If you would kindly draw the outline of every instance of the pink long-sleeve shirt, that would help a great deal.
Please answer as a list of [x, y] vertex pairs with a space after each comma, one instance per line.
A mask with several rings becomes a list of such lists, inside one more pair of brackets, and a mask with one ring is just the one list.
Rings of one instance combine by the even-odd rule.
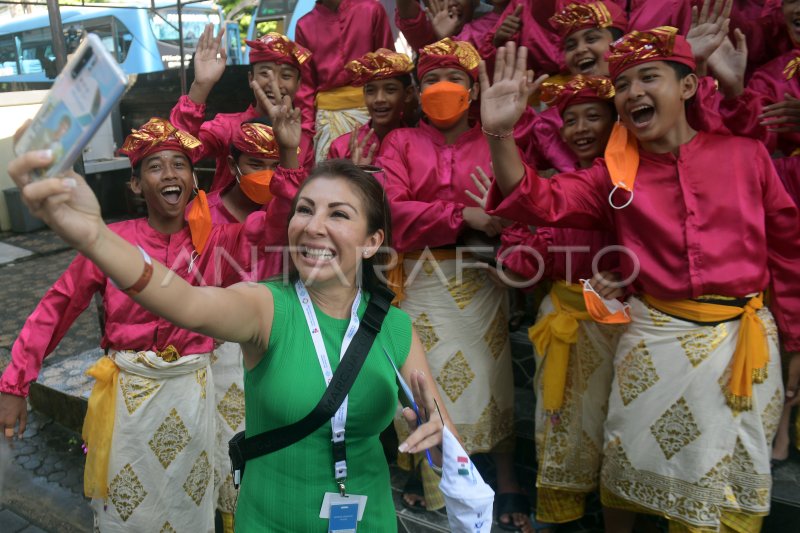
[[[106, 275], [87, 258], [80, 254], [47, 292], [26, 321], [11, 351], [11, 362], [0, 378], [0, 392], [26, 397], [31, 383], [37, 378], [44, 359], [53, 351], [79, 315], [88, 307], [96, 292], [103, 296], [105, 315], [105, 330], [100, 346], [108, 350], [162, 350], [171, 344], [182, 354], [204, 353], [213, 350], [213, 339], [178, 327], [146, 310], [114, 286]], [[244, 224], [214, 225], [204, 252], [196, 259], [192, 272], [188, 270], [193, 247], [188, 226], [174, 234], [163, 234], [150, 227], [146, 219], [136, 219], [108, 225], [110, 229], [132, 243], [141, 246], [151, 257], [167, 266], [183, 279], [194, 285], [226, 286], [242, 280], [264, 279], [279, 272], [282, 263], [280, 253], [263, 253], [266, 246], [279, 246], [286, 243], [286, 223], [294, 194], [305, 172], [285, 170], [271, 184], [271, 190], [278, 199], [270, 202], [268, 210], [251, 214]]]
[[600, 231], [566, 228], [540, 227], [533, 231], [523, 224], [516, 223], [504, 229], [501, 235], [501, 246], [497, 253], [498, 259], [502, 257], [503, 267], [511, 270], [529, 280], [538, 279], [565, 280], [571, 283], [577, 283], [581, 279], [591, 279], [594, 274], [593, 267], [593, 258], [598, 257], [598, 271], [607, 271], [616, 268], [618, 253], [605, 249], [615, 243], [613, 233], [606, 231]]
[[[350, 140], [351, 134], [347, 133], [339, 137], [332, 142], [329, 150], [328, 159], [351, 159]], [[363, 151], [363, 155], [367, 155], [370, 149], [373, 145], [377, 145], [374, 154], [376, 158], [380, 148], [380, 140], [374, 133], [369, 141], [365, 146]], [[371, 128], [371, 120], [368, 123], [360, 127], [357, 131], [357, 137], [359, 144], [367, 136]]]
[[551, 107], [539, 113], [528, 107], [514, 128], [514, 137], [516, 142], [521, 149], [523, 157], [527, 163], [541, 170], [546, 170], [554, 168], [561, 172], [575, 169], [577, 165], [577, 158], [562, 138], [560, 130], [564, 124], [557, 108]]
[[787, 191], [794, 201], [796, 205], [800, 206], [800, 156], [793, 156], [789, 157], [785, 157], [773, 160], [776, 170], [782, 181]]
[[394, 247], [401, 252], [405, 252], [455, 244], [465, 226], [462, 213], [464, 206], [477, 206], [465, 193], [467, 189], [477, 192], [470, 177], [478, 164], [491, 177], [491, 159], [488, 145], [477, 123], [457, 138], [453, 144], [447, 144], [441, 132], [423, 120], [417, 128], [403, 128], [392, 131], [384, 138], [376, 165], [384, 169], [386, 193], [391, 205]]
[[[218, 189], [207, 194], [207, 200], [212, 220], [212, 224], [216, 225], [221, 224], [239, 223], [239, 221], [225, 206], [222, 197], [223, 190]], [[189, 206], [187, 206], [187, 214], [189, 210]]]
[[[633, 290], [663, 299], [683, 299], [715, 294], [742, 297], [773, 286], [774, 310], [785, 348], [790, 351], [800, 350], [800, 219], [797, 208], [783, 186], [763, 145], [751, 139], [698, 132], [692, 140], [681, 146], [679, 155], [640, 152], [640, 164], [634, 188], [634, 199], [628, 207], [619, 210], [611, 208], [607, 198], [613, 187], [604, 163], [599, 162], [589, 169], [561, 174], [549, 179], [540, 178], [529, 166], [521, 183], [504, 200], [495, 184], [490, 191], [488, 203], [490, 213], [530, 224], [591, 229], [615, 229], [618, 243], [631, 251], [636, 260], [623, 255], [620, 268], [623, 279], [633, 274], [637, 261], [641, 269], [633, 283]], [[627, 193], [617, 191], [616, 203], [625, 202]]]
[[[429, 19], [424, 11], [420, 9], [414, 18], [401, 18], [396, 8], [395, 13], [395, 23], [413, 49], [417, 50], [438, 40]], [[460, 32], [451, 38], [456, 41], [467, 41], [477, 48], [482, 41], [487, 32], [491, 31], [500, 21], [501, 15], [492, 11], [465, 23]]]
[[547, 20], [555, 11], [555, 2], [551, 0], [539, 3], [534, 9], [532, 2], [524, 0], [511, 0], [493, 28], [485, 34], [479, 43], [478, 50], [480, 54], [487, 62], [488, 66], [493, 66], [496, 49], [493, 43], [494, 36], [505, 18], [514, 13], [518, 5], [523, 4], [523, 9], [520, 16], [522, 29], [511, 39], [521, 46], [525, 46], [528, 50], [528, 68], [533, 69], [537, 76], [544, 73], [556, 74], [564, 70], [564, 66], [561, 38], [550, 25]]
[[296, 28], [295, 41], [310, 50], [313, 54], [302, 71], [301, 84], [296, 96], [296, 105], [302, 109], [304, 129], [313, 133], [315, 120], [315, 98], [317, 93], [349, 85], [351, 81], [350, 74], [344, 68], [348, 62], [380, 48], [394, 49], [394, 41], [385, 8], [376, 0], [342, 0], [337, 10], [333, 11], [318, 1], [311, 11], [299, 19]]
[[[628, 10], [628, 32], [636, 30], [643, 31], [664, 25], [676, 27], [681, 35], [686, 35], [691, 25], [691, 0], [630, 0], [630, 6]], [[626, 9], [627, 0], [615, 0], [622, 8]]]
[[744, 92], [737, 97], [723, 100], [720, 105], [720, 111], [728, 127], [736, 134], [762, 140], [770, 151], [780, 149], [785, 155], [789, 155], [800, 146], [800, 132], [781, 133], [772, 133], [759, 123], [762, 119], [758, 116], [763, 112], [763, 106], [785, 100], [783, 94], [787, 93], [796, 98], [800, 97], [800, 70], [788, 80], [783, 69], [793, 60], [800, 60], [800, 49], [793, 49], [776, 58], [757, 69], [750, 79]]
[[[577, 168], [577, 158], [561, 137], [562, 119], [557, 109], [553, 107], [537, 114], [532, 108], [528, 108], [516, 124], [514, 130], [514, 137], [526, 162], [540, 170], [555, 169], [562, 173]], [[708, 132], [729, 134], [719, 110], [721, 97], [716, 88], [716, 82], [712, 77], [704, 76], [699, 79], [698, 87], [693, 104], [687, 109], [687, 118], [691, 126], [695, 129]]]
[[[198, 104], [192, 101], [188, 96], [183, 95], [170, 113], [170, 121], [174, 126], [187, 132], [201, 139], [202, 144], [198, 152], [198, 159], [211, 158], [216, 158], [216, 169], [209, 192], [225, 189], [234, 179], [227, 162], [227, 158], [230, 154], [230, 145], [234, 135], [242, 123], [260, 116], [251, 103], [245, 111], [237, 113], [219, 113], [210, 121], [205, 121], [206, 104]], [[309, 171], [314, 165], [313, 136], [305, 131], [301, 137], [300, 151], [298, 155], [301, 166]]]

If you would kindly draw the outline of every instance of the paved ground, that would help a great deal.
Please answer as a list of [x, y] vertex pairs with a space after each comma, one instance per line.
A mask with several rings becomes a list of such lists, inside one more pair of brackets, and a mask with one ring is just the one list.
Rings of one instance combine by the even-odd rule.
[[[84, 459], [80, 446], [80, 436], [40, 413], [30, 412], [29, 426], [24, 440], [15, 442], [12, 449], [0, 442], [0, 532], [90, 532], [92, 523], [91, 512], [82, 492], [82, 474]], [[75, 255], [47, 230], [30, 234], [18, 235], [0, 233], [0, 301], [5, 304], [0, 309], [0, 370], [7, 364], [11, 347], [25, 320], [46, 290], [71, 261]], [[800, 531], [800, 460], [796, 460], [775, 472], [775, 491], [771, 516], [767, 518], [764, 529], [765, 533], [780, 533]], [[96, 310], [91, 305], [69, 331], [45, 365], [57, 365], [66, 358], [96, 348], [99, 343], [99, 329]], [[398, 509], [398, 525], [401, 533], [420, 533], [447, 531], [446, 516], [442, 513], [412, 513], [399, 505], [400, 492], [405, 478], [403, 473], [393, 466], [391, 475]], [[561, 533], [591, 533], [603, 531], [598, 504], [594, 502], [584, 520], [558, 528]], [[530, 376], [530, 359], [521, 354], [515, 362], [518, 389], [524, 393]], [[523, 416], [517, 418], [518, 433], [526, 436], [531, 432], [531, 421]], [[520, 472], [526, 486], [533, 487], [533, 474], [523, 467]], [[519, 462], [527, 464], [533, 463], [531, 452], [524, 452]], [[531, 405], [527, 398], [520, 398], [519, 405]], [[488, 480], [491, 476], [491, 466], [485, 461]]]

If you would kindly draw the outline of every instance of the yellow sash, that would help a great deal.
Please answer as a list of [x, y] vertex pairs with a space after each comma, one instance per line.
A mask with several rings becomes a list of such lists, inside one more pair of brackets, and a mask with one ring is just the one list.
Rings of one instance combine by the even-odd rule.
[[725, 394], [728, 405], [733, 409], [739, 411], [750, 410], [752, 406], [752, 382], [761, 383], [767, 378], [767, 365], [769, 361], [769, 353], [764, 326], [756, 311], [763, 307], [763, 293], [751, 298], [744, 307], [722, 305], [691, 300], [680, 300], [670, 301], [660, 300], [649, 295], [644, 296], [646, 303], [667, 314], [695, 322], [719, 322], [741, 317], [740, 327], [733, 358], [731, 377]]
[[365, 107], [365, 102], [363, 94], [363, 89], [359, 87], [346, 86], [336, 88], [326, 91], [318, 92], [316, 96], [316, 105], [317, 109], [335, 111]]
[[88, 401], [88, 408], [82, 431], [82, 437], [86, 444], [87, 452], [84, 475], [84, 492], [86, 497], [93, 498], [106, 499], [108, 495], [108, 464], [115, 417], [116, 384], [118, 380], [119, 369], [112, 359], [107, 356], [103, 356], [87, 371], [87, 375], [94, 377], [96, 381]]
[[[92, 367], [87, 370], [86, 374], [97, 379], [88, 401], [88, 406], [82, 430], [82, 437], [85, 443], [87, 454], [84, 473], [84, 492], [86, 497], [104, 499], [108, 497], [107, 472], [115, 419], [116, 399], [116, 386], [120, 372], [119, 368], [109, 356], [102, 356]], [[170, 344], [163, 350], [155, 352], [166, 362], [174, 362], [180, 358], [180, 354], [174, 346]]]
[[528, 334], [538, 353], [544, 357], [543, 380], [543, 404], [545, 412], [550, 415], [557, 414], [563, 405], [563, 401], [569, 360], [570, 346], [577, 343], [579, 320], [592, 320], [584, 305], [582, 287], [579, 283], [569, 285], [564, 281], [558, 281], [553, 285], [550, 295], [556, 310], [536, 322], [529, 330]]

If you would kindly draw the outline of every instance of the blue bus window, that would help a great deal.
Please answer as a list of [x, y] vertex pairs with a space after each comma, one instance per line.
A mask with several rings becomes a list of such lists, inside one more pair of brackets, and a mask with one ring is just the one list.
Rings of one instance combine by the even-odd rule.
[[14, 36], [7, 35], [0, 37], [0, 76], [18, 75], [18, 68], [17, 59], [19, 55], [18, 53], [16, 39]]
[[55, 73], [55, 56], [53, 52], [51, 43], [52, 37], [49, 27], [30, 30], [21, 33], [20, 49], [20, 74], [27, 74], [45, 72], [49, 75]]
[[[196, 46], [197, 43], [207, 23], [211, 23], [218, 27], [220, 20], [218, 13], [206, 11], [193, 11], [189, 9], [183, 9], [182, 16], [184, 46]], [[179, 40], [178, 33], [178, 13], [176, 7], [158, 9], [150, 14], [150, 23], [157, 40], [171, 44], [177, 45]]]
[[[145, 73], [180, 67], [181, 63], [178, 30], [177, 5], [170, 0], [155, 0], [156, 10], [151, 10], [149, 1], [136, 8], [96, 7], [89, 8], [64, 6], [60, 9], [64, 28], [64, 37], [68, 55], [72, 52], [88, 32], [98, 33], [108, 50], [112, 51], [126, 73]], [[55, 77], [55, 60], [51, 44], [52, 37], [47, 14], [35, 14], [0, 24], [0, 83], [15, 82], [49, 82]], [[213, 23], [219, 29], [222, 19], [222, 10], [211, 1], [202, 0], [182, 9], [184, 32], [184, 62], [188, 65], [198, 39], [207, 23]]]
[[118, 20], [114, 18], [114, 29], [116, 34], [117, 48], [117, 59], [119, 63], [123, 63], [128, 55], [128, 52], [133, 42], [133, 36], [125, 25]]

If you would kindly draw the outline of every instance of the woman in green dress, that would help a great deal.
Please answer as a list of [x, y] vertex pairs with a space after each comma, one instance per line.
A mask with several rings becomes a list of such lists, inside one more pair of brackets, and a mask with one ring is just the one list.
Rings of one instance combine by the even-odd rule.
[[[298, 421], [316, 405], [325, 390], [324, 367], [336, 370], [342, 344], [348, 342], [378, 281], [377, 271], [386, 261], [380, 247], [391, 244], [390, 211], [380, 184], [371, 176], [348, 162], [334, 161], [321, 164], [309, 176], [297, 194], [287, 233], [293, 282], [240, 283], [227, 288], [192, 286], [153, 261], [105, 227], [95, 195], [78, 174], [31, 183], [30, 170], [48, 165], [52, 156], [44, 152], [29, 152], [10, 162], [9, 171], [30, 210], [50, 225], [68, 243], [97, 264], [120, 287], [134, 288], [136, 302], [182, 327], [242, 345], [245, 368], [246, 427], [248, 436]], [[367, 497], [359, 530], [373, 532], [397, 531], [388, 470], [379, 439], [380, 432], [390, 424], [397, 404], [398, 388], [389, 355], [430, 417], [417, 428], [415, 415], [409, 408], [403, 411], [414, 430], [399, 451], [414, 453], [430, 449], [435, 464], [442, 464], [436, 445], [441, 443], [443, 421], [453, 430], [446, 413], [433, 414], [441, 403], [421, 345], [407, 314], [392, 307], [348, 396], [344, 419], [347, 461], [346, 493]], [[242, 483], [236, 518], [236, 531], [328, 532], [328, 519], [320, 518], [325, 493], [337, 493], [332, 450], [332, 423], [326, 423], [306, 438], [282, 450], [249, 461]], [[314, 328], [307, 315], [315, 316], [320, 328]]]

